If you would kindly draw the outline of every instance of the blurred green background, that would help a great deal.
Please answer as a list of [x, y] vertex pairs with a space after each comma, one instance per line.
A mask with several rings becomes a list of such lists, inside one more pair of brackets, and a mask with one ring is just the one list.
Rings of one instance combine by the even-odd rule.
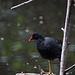
[[[29, 42], [28, 40], [31, 36], [33, 32], [37, 32], [43, 35], [44, 37], [49, 36], [62, 40], [63, 36], [63, 31], [62, 33], [61, 27], [64, 27], [65, 16], [66, 12], [66, 6], [67, 0], [35, 0], [32, 2], [28, 4], [22, 6], [13, 10], [10, 9], [11, 7], [27, 0], [0, 0], [0, 75], [15, 75], [15, 74], [23, 71], [24, 72], [32, 72], [36, 73], [40, 72], [38, 66], [39, 65], [46, 71], [48, 71], [48, 61], [40, 57], [40, 56], [37, 50], [36, 49], [36, 42], [34, 41]], [[67, 58], [66, 63], [66, 68], [74, 64], [75, 62], [75, 7], [72, 7], [71, 25], [69, 40], [71, 43], [68, 47]], [[52, 71], [58, 75], [59, 73], [59, 64], [58, 60], [54, 60], [52, 63]], [[73, 73], [70, 75], [74, 75], [75, 73], [75, 69], [71, 69], [73, 70], [69, 71]]]

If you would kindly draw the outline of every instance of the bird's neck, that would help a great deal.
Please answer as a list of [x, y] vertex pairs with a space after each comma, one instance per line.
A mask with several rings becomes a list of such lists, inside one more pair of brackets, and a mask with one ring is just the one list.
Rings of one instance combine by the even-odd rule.
[[36, 43], [39, 49], [39, 47], [43, 44], [41, 44], [44, 40], [44, 38], [39, 38], [41, 39], [38, 39]]
[[37, 39], [37, 42], [41, 42], [45, 40], [44, 39], [41, 35], [41, 37]]

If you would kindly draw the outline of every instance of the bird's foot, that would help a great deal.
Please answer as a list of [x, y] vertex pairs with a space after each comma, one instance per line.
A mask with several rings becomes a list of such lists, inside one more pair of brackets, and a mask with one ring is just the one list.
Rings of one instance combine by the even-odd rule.
[[51, 73], [49, 74], [51, 75], [57, 75], [53, 73], [53, 72]]
[[41, 75], [46, 74], [51, 75], [55, 75], [52, 71], [51, 73], [49, 72], [43, 72], [45, 71], [41, 72]]

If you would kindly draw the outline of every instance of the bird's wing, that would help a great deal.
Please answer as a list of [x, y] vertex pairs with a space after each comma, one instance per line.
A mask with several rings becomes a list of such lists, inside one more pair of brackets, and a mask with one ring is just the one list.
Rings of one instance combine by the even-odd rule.
[[58, 44], [61, 44], [62, 46], [62, 41], [60, 40], [56, 40], [57, 45]]
[[[56, 43], [61, 44], [62, 47], [62, 41], [60, 40], [56, 40]], [[72, 42], [67, 42], [67, 46], [68, 45]]]

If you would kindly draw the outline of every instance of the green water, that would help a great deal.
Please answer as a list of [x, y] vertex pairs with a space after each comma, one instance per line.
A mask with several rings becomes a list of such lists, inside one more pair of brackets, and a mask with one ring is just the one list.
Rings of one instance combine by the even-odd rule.
[[[62, 33], [61, 27], [64, 27], [65, 16], [66, 10], [66, 1], [64, 0], [34, 0], [34, 1], [30, 3], [13, 10], [10, 10], [11, 7], [15, 5], [25, 1], [25, 0], [6, 0], [0, 0], [0, 75], [14, 75], [19, 72], [32, 72], [36, 73], [40, 72], [38, 66], [39, 65], [46, 71], [48, 71], [48, 61], [40, 57], [40, 56], [36, 48], [36, 42], [34, 41], [28, 42], [30, 41], [28, 41], [31, 36], [33, 32], [37, 32], [41, 34], [45, 37], [47, 36], [56, 38], [62, 40], [63, 36], [63, 31]], [[71, 24], [69, 40], [72, 43], [68, 46], [67, 51], [68, 49], [66, 63], [66, 68], [74, 64], [75, 62], [75, 7], [72, 8]], [[58, 60], [54, 60], [53, 62], [52, 60], [52, 71], [58, 75], [59, 73], [59, 64]], [[73, 73], [70, 75], [74, 75], [75, 73], [75, 69], [71, 69], [73, 70], [69, 71]]]

